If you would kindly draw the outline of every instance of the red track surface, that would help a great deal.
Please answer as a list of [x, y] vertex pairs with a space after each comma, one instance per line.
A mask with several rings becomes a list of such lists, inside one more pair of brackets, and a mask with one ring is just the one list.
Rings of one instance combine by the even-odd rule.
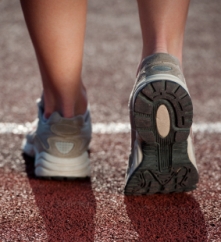
[[[196, 153], [200, 175], [200, 180], [197, 190], [184, 194], [176, 194], [133, 197], [125, 197], [122, 193], [124, 174], [129, 153], [129, 134], [95, 134], [91, 146], [91, 155], [92, 169], [91, 180], [59, 181], [36, 180], [33, 174], [33, 160], [27, 157], [22, 157], [20, 147], [23, 136], [11, 134], [0, 134], [0, 241], [163, 241], [221, 241], [221, 134], [197, 133], [195, 137]], [[135, 72], [141, 50], [141, 42], [136, 5], [134, 1], [121, 0], [103, 1], [90, 0], [89, 5], [88, 23], [86, 39], [83, 77], [87, 86], [92, 112], [93, 122], [128, 122], [128, 112], [127, 107], [128, 97], [134, 81]], [[221, 1], [193, 0], [190, 9], [186, 32], [184, 59], [184, 71], [194, 103], [195, 122], [217, 122], [221, 120], [221, 67]], [[33, 120], [36, 115], [35, 99], [39, 97], [41, 90], [40, 79], [33, 51], [23, 19], [18, 0], [2, 0], [0, 6], [0, 122], [9, 122], [22, 123]]]

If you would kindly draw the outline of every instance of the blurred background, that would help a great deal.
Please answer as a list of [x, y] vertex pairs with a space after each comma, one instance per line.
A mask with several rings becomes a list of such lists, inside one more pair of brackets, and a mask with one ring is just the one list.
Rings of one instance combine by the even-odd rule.
[[[120, 0], [103, 1], [89, 0], [83, 74], [83, 79], [87, 87], [94, 122], [117, 121], [119, 116], [114, 113], [121, 112], [121, 121], [128, 121], [127, 108], [128, 97], [134, 82], [137, 65], [141, 55], [141, 36], [136, 1]], [[184, 71], [194, 103], [195, 122], [214, 122], [221, 119], [221, 83], [220, 79], [221, 73], [221, 2], [217, 0], [208, 1], [204, 0], [192, 0], [187, 23], [184, 50]], [[36, 109], [35, 100], [41, 95], [41, 82], [34, 52], [24, 21], [18, 0], [0, 0], [0, 7], [0, 122], [11, 122], [22, 123], [26, 121], [32, 121], [36, 115]]]

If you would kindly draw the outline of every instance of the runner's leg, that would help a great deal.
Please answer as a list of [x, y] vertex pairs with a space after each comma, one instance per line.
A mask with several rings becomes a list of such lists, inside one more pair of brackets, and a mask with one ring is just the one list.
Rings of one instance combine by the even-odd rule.
[[190, 0], [183, 0], [179, 1], [169, 0], [161, 1], [163, 0], [137, 0], [139, 12], [141, 28], [142, 30], [143, 44], [142, 59], [152, 54], [161, 52], [170, 54], [178, 58], [181, 64], [182, 62], [182, 55], [183, 41], [185, 26], [188, 10]]
[[44, 93], [44, 114], [47, 119], [54, 111], [57, 111], [64, 117], [70, 118], [76, 115], [85, 113], [87, 104], [86, 92], [81, 80], [82, 60], [86, 20], [87, 0], [64, 0], [60, 1], [48, 0], [21, 0], [22, 7], [27, 25], [33, 42], [37, 57], [42, 77]]

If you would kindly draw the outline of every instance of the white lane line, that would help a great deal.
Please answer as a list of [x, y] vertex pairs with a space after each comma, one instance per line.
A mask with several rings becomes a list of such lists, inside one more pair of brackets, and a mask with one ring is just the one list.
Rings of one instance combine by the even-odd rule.
[[[129, 133], [130, 131], [130, 124], [128, 123], [115, 122], [111, 122], [109, 123], [94, 123], [93, 126], [93, 133], [105, 134], [122, 133]], [[11, 123], [0, 123], [0, 134], [9, 134], [7, 133], [16, 134], [25, 134], [30, 130], [32, 130], [32, 123], [28, 122], [27, 122], [23, 124]], [[196, 132], [205, 133], [221, 133], [221, 122], [215, 122], [213, 123], [194, 123], [193, 126], [193, 132], [198, 133]]]

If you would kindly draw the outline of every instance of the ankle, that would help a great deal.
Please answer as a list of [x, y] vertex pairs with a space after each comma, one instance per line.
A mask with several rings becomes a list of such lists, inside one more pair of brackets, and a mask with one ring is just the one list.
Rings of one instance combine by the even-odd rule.
[[74, 112], [73, 116], [81, 115], [85, 114], [86, 111], [88, 106], [87, 93], [85, 88], [82, 84], [81, 91], [80, 90], [79, 95], [74, 104]]
[[43, 95], [44, 103], [44, 114], [45, 118], [49, 118], [53, 112], [58, 112], [62, 117], [67, 118], [71, 118], [78, 115], [82, 115], [86, 112], [87, 108], [87, 99], [86, 90], [83, 85], [82, 85], [80, 89], [77, 93], [78, 94], [73, 96], [67, 95], [53, 95], [46, 94], [48, 93], [44, 91], [44, 97]]

